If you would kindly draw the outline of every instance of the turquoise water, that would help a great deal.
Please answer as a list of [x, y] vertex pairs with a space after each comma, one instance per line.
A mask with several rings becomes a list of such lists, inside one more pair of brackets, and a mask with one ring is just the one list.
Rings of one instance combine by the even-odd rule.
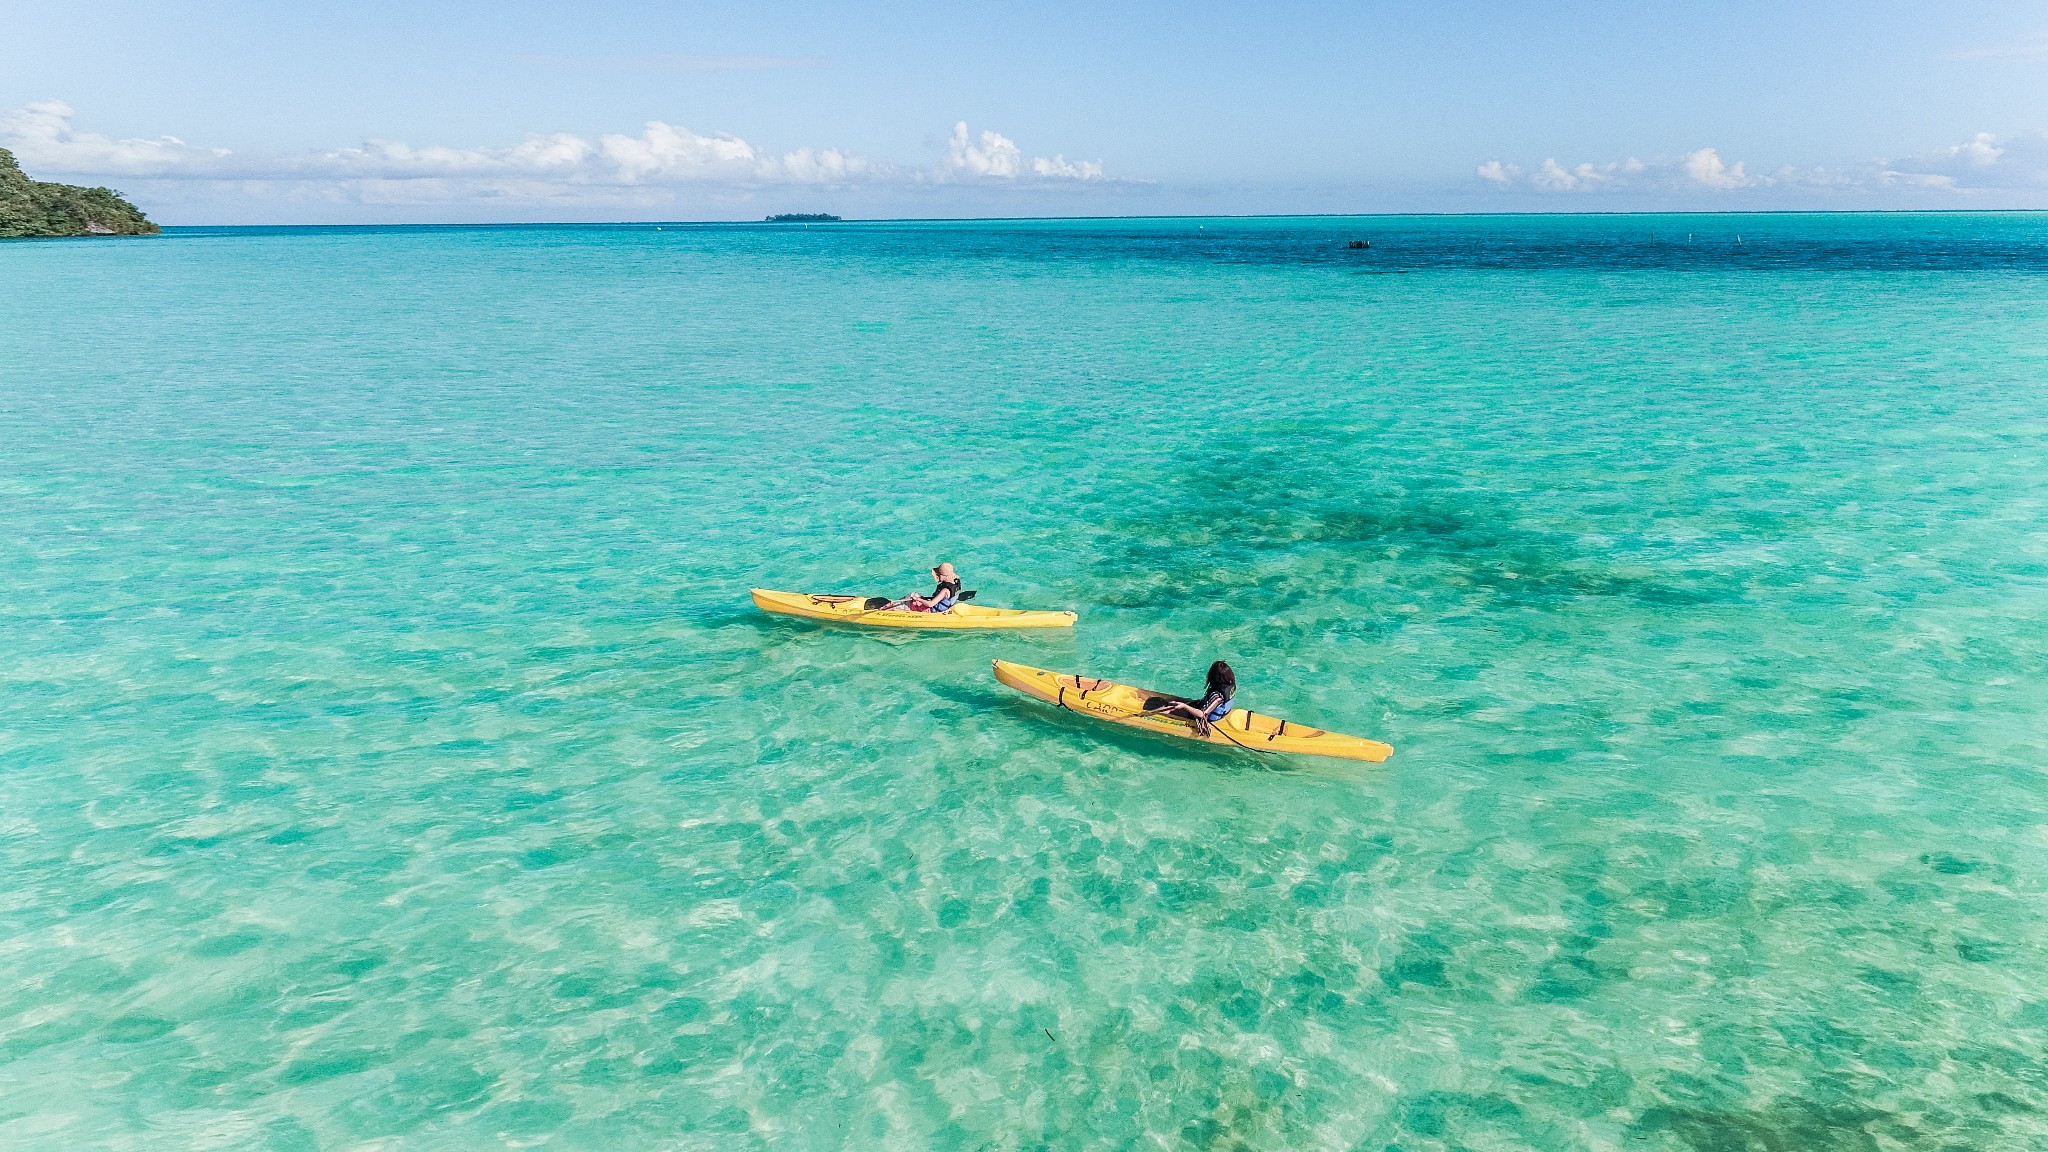
[[[1787, 1150], [2041, 1147], [2048, 1125], [2048, 216], [1495, 218], [385, 230], [179, 230], [159, 240], [0, 245], [0, 1144], [10, 1149], [1516, 1149]], [[1260, 759], [1108, 730], [1021, 699], [987, 675], [992, 656], [1189, 692], [1211, 658], [1231, 660], [1250, 708], [1393, 743], [1386, 765]], [[992, 604], [1078, 609], [1071, 635], [873, 636], [764, 618], [747, 587], [904, 593], [944, 557]]]

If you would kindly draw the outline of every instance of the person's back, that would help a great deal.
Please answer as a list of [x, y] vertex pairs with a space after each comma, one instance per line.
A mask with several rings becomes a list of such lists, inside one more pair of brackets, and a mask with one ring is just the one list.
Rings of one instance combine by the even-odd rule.
[[1203, 696], [1194, 701], [1170, 698], [1155, 698], [1146, 702], [1143, 710], [1149, 713], [1182, 719], [1190, 723], [1198, 735], [1207, 737], [1211, 725], [1223, 719], [1232, 710], [1237, 685], [1233, 670], [1223, 661], [1217, 660], [1209, 667]]
[[962, 590], [962, 582], [950, 563], [943, 562], [933, 570], [937, 583], [934, 593], [928, 600], [928, 610], [934, 612], [948, 612], [959, 600]]
[[1211, 664], [1206, 680], [1206, 691], [1196, 707], [1211, 724], [1218, 721], [1232, 709], [1236, 687], [1234, 672], [1224, 661], [1218, 660]]
[[935, 590], [929, 597], [914, 594], [888, 604], [888, 608], [922, 612], [948, 612], [962, 599], [962, 582], [950, 562], [943, 562], [931, 570], [937, 583]]

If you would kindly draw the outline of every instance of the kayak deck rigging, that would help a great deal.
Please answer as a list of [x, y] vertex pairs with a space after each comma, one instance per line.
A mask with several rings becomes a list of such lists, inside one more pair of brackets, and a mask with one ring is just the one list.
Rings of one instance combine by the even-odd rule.
[[1178, 698], [1103, 679], [1068, 675], [999, 660], [993, 661], [996, 678], [1005, 685], [1068, 710], [1112, 723], [1209, 744], [1235, 746], [1262, 753], [1306, 754], [1377, 762], [1386, 760], [1394, 750], [1386, 743], [1323, 730], [1236, 707], [1209, 727], [1208, 736], [1198, 735], [1192, 723], [1184, 719], [1147, 713], [1143, 708], [1150, 698]]

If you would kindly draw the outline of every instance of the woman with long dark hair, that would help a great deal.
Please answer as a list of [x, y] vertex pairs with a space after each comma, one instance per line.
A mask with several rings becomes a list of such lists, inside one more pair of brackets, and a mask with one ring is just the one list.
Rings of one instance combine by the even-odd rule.
[[1198, 736], [1207, 737], [1212, 724], [1218, 722], [1231, 711], [1237, 685], [1233, 671], [1225, 661], [1217, 660], [1208, 669], [1205, 694], [1196, 701], [1167, 697], [1153, 697], [1146, 702], [1143, 710], [1147, 713], [1183, 719], [1193, 726]]

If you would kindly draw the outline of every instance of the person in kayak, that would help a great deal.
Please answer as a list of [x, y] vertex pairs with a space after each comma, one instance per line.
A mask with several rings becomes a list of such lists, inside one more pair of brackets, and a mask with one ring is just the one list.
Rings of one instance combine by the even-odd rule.
[[949, 611], [961, 599], [962, 583], [950, 562], [944, 562], [931, 570], [938, 585], [929, 597], [914, 595], [889, 603], [888, 608], [918, 612], [941, 613]]
[[1184, 719], [1194, 727], [1198, 736], [1205, 738], [1209, 735], [1210, 726], [1222, 720], [1232, 709], [1236, 685], [1234, 673], [1227, 663], [1218, 659], [1208, 669], [1205, 694], [1197, 701], [1167, 697], [1154, 697], [1148, 700], [1143, 709], [1145, 713]]

